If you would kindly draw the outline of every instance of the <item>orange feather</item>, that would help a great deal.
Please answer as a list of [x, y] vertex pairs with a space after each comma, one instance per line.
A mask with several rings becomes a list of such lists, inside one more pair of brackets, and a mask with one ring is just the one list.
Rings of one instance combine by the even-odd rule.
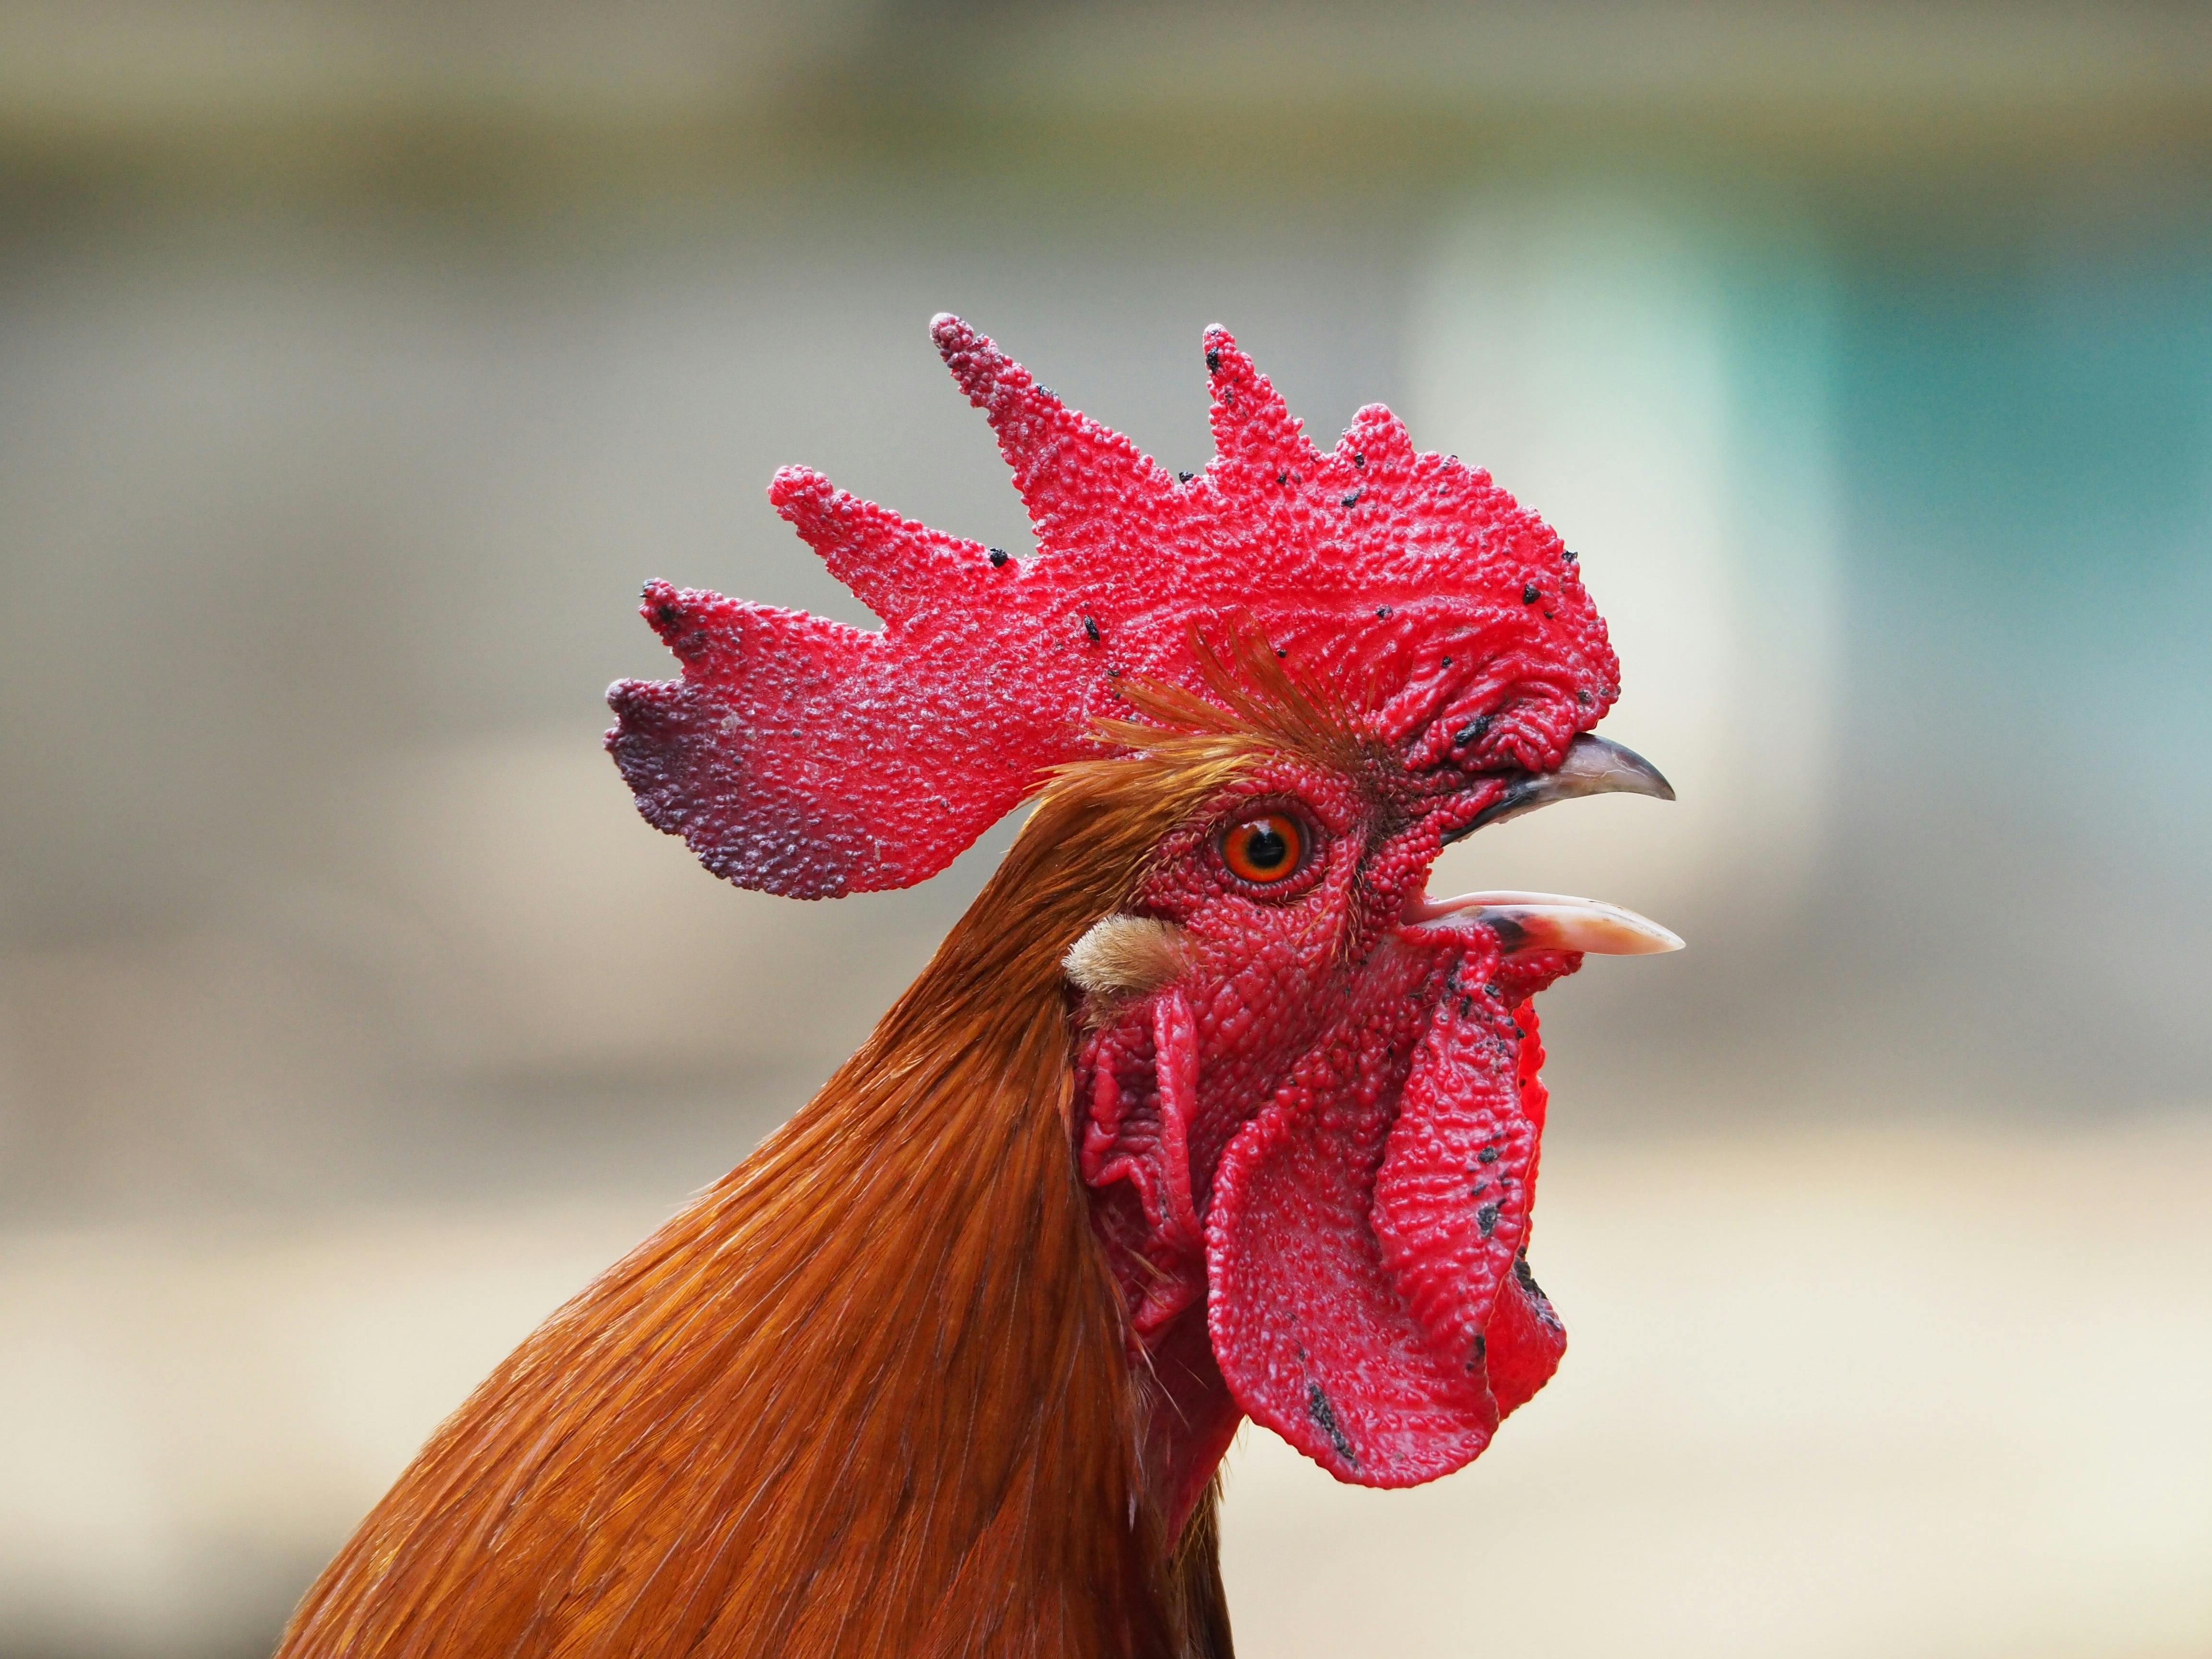
[[443, 1425], [301, 1601], [278, 1659], [773, 1655], [1202, 1659], [1229, 1654], [1210, 1494], [1179, 1540], [1168, 1540], [1137, 1455], [1145, 1382], [1131, 1376], [1118, 1302], [1095, 1244], [1066, 1127], [1073, 1023], [1060, 960], [1071, 944], [1134, 887], [1161, 836], [1287, 736], [1213, 708], [1214, 731], [1146, 732], [1144, 753], [1066, 767], [1051, 781], [1005, 863], [920, 978], [817, 1097], [753, 1155], [548, 1321]]

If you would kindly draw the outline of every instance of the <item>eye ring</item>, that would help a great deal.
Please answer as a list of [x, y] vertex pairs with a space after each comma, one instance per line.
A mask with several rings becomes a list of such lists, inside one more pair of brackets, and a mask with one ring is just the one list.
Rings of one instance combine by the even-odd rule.
[[1247, 814], [1226, 825], [1218, 836], [1218, 849], [1223, 864], [1237, 880], [1257, 888], [1279, 888], [1305, 868], [1314, 838], [1304, 822], [1296, 815], [1275, 805]]

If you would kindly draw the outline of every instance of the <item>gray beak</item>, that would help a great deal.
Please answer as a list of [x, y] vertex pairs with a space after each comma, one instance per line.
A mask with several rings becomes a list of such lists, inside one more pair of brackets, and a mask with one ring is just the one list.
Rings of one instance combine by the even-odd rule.
[[1672, 801], [1676, 792], [1655, 766], [1629, 749], [1589, 732], [1576, 737], [1560, 766], [1549, 773], [1526, 775], [1514, 781], [1501, 799], [1449, 838], [1454, 841], [1486, 825], [1500, 823], [1564, 799], [1607, 793], [1631, 793]]

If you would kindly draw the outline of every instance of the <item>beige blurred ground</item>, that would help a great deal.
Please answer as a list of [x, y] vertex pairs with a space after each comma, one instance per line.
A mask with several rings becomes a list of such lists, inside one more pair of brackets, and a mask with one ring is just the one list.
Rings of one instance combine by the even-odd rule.
[[[1242, 1650], [1260, 1656], [1704, 1656], [1707, 1659], [1849, 1659], [1875, 1653], [1996, 1659], [2179, 1659], [2212, 1649], [2212, 1127], [2196, 1115], [2030, 1134], [1958, 1123], [1610, 1139], [1554, 1131], [1534, 1261], [1571, 1330], [1564, 1370], [1470, 1471], [1415, 1492], [1342, 1488], [1262, 1431], [1248, 1430], [1231, 1462], [1225, 1564]], [[656, 1220], [657, 1204], [610, 1196], [588, 1202], [356, 1214], [299, 1228], [113, 1226], [21, 1233], [0, 1249], [0, 1619], [23, 1640], [155, 1656], [265, 1611], [276, 1586], [238, 1573], [239, 1558], [310, 1562], [343, 1534], [436, 1423], [517, 1338]]]
[[2212, 1652], [2212, 1130], [2189, 1117], [2097, 1133], [2010, 1133], [1955, 1124], [1590, 1145], [1567, 1131], [1548, 1146], [1535, 1262], [1571, 1332], [1563, 1370], [1471, 1471], [1412, 1493], [1352, 1492], [1250, 1430], [1233, 1471], [1226, 1560], [1243, 1640], [1255, 1655], [1708, 1656], [1710, 1659], [1831, 1659], [1938, 1654], [1977, 1659], [2173, 1659]]

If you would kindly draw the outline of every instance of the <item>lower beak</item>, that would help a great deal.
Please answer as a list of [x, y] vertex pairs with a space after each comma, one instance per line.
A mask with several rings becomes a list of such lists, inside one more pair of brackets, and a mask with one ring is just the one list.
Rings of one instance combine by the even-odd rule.
[[1667, 928], [1632, 911], [1600, 901], [1539, 892], [1500, 890], [1471, 893], [1438, 901], [1423, 897], [1408, 906], [1404, 919], [1407, 925], [1425, 929], [1472, 924], [1486, 927], [1497, 935], [1504, 953], [1533, 949], [1553, 949], [1605, 955], [1637, 955], [1668, 952], [1683, 948], [1684, 941]]

